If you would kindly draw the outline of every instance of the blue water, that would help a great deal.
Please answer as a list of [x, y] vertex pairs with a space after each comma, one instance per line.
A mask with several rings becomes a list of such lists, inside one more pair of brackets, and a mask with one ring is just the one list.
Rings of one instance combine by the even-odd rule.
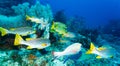
[[94, 27], [102, 26], [108, 23], [110, 21], [108, 20], [116, 19], [120, 19], [120, 0], [41, 0], [42, 3], [49, 3], [51, 6], [52, 10], [54, 13], [60, 10], [64, 10], [66, 15], [68, 16], [66, 17], [70, 17], [76, 15], [85, 17], [86, 21], [86, 25], [91, 28], [96, 28]]

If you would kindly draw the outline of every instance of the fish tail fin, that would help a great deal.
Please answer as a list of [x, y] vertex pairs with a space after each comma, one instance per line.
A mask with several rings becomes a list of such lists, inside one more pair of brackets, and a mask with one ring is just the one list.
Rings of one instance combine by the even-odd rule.
[[4, 28], [0, 27], [0, 31], [2, 34], [2, 36], [6, 35], [8, 30]]
[[55, 22], [53, 20], [52, 24], [51, 29], [55, 29]]
[[30, 16], [26, 15], [26, 20], [30, 20]]
[[62, 53], [60, 52], [52, 52], [53, 57], [54, 56], [59, 56], [57, 57], [62, 56]]
[[90, 44], [90, 49], [85, 53], [88, 54], [92, 54], [92, 53], [95, 49], [95, 47], [93, 43]]
[[24, 41], [20, 35], [18, 34], [17, 33], [15, 37], [14, 44], [15, 46], [19, 45], [23, 42], [21, 41]]

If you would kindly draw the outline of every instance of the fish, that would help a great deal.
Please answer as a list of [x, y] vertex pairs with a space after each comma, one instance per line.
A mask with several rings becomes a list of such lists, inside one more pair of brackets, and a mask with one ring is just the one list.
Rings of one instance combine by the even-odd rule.
[[72, 32], [67, 32], [63, 34], [63, 37], [71, 38], [75, 38], [77, 36]]
[[29, 20], [32, 22], [39, 23], [43, 22], [43, 18], [38, 19], [40, 18], [31, 17], [27, 15], [26, 14], [26, 18], [27, 22]]
[[72, 42], [68, 39], [61, 39], [57, 42], [61, 43], [65, 43], [63, 44], [68, 43]]
[[41, 29], [45, 28], [47, 26], [48, 22], [48, 20], [43, 18], [29, 17], [31, 16], [26, 15], [26, 19], [27, 21], [30, 20], [31, 22], [35, 22], [37, 24], [41, 24]]
[[53, 61], [57, 58], [61, 57], [62, 56], [67, 56], [63, 63], [64, 63], [69, 59], [75, 59], [76, 56], [77, 58], [81, 56], [78, 54], [82, 54], [80, 53], [82, 44], [80, 43], [73, 43], [73, 44], [67, 47], [64, 51], [58, 52], [52, 52], [52, 55], [55, 57], [51, 60]]
[[95, 54], [99, 56], [96, 56], [96, 59], [106, 58], [110, 58], [114, 56], [116, 53], [115, 49], [111, 47], [107, 47], [101, 46], [103, 47], [98, 47], [98, 48], [94, 46], [94, 45], [91, 41], [90, 48], [86, 53], [87, 54]]
[[56, 32], [61, 35], [62, 35], [66, 34], [67, 30], [65, 29], [67, 29], [66, 25], [60, 22], [55, 22], [53, 21], [51, 26], [51, 30], [49, 31], [54, 32]]
[[12, 28], [9, 30], [2, 27], [0, 27], [0, 31], [2, 35], [3, 36], [7, 34], [17, 34], [17, 33], [23, 36], [27, 36], [27, 35], [35, 33], [36, 31], [32, 29], [34, 28], [30, 27], [24, 27], [16, 28]]
[[27, 49], [31, 49], [35, 48], [39, 49], [43, 49], [50, 46], [51, 44], [50, 45], [50, 40], [48, 39], [37, 38], [32, 40], [26, 40], [28, 41], [23, 40], [23, 38], [18, 34], [17, 33], [15, 37], [14, 44], [15, 46], [22, 45], [27, 45], [28, 46]]
[[52, 54], [55, 56], [60, 56], [58, 57], [62, 56], [67, 55], [72, 55], [78, 53], [81, 49], [81, 45], [83, 44], [79, 43], [73, 43], [73, 44], [67, 47], [64, 51], [60, 52], [53, 52]]
[[32, 22], [39, 23], [43, 25], [46, 25], [48, 22], [49, 21], [43, 18], [29, 17], [31, 16], [26, 15], [26, 19], [27, 21], [30, 20]]

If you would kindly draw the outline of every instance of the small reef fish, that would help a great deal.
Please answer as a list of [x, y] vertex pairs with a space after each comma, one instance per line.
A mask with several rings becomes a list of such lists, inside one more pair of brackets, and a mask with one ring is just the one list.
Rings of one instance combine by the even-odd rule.
[[53, 21], [51, 28], [51, 32], [57, 32], [57, 33], [62, 35], [66, 34], [67, 30], [65, 29], [67, 29], [66, 25], [60, 22], [55, 22]]
[[38, 49], [43, 49], [49, 46], [50, 46], [50, 40], [48, 39], [43, 39], [39, 38], [31, 40], [26, 41], [22, 39], [23, 38], [19, 35], [17, 33], [15, 39], [14, 44], [15, 46], [23, 44], [21, 45], [27, 45], [28, 46], [27, 49], [37, 48]]
[[38, 19], [40, 18], [31, 17], [27, 15], [26, 16], [26, 20], [31, 20], [29, 21], [34, 22], [38, 24], [41, 24], [41, 29], [45, 28], [47, 26], [48, 22], [49, 21], [43, 18], [42, 18]]
[[59, 43], [65, 43], [63, 44], [67, 43], [70, 43], [70, 40], [68, 39], [61, 39], [60, 38]]
[[73, 33], [71, 32], [65, 32], [67, 33], [63, 34], [63, 37], [74, 38], [77, 36]]
[[31, 22], [40, 23], [44, 21], [43, 18], [39, 19], [40, 18], [31, 17], [27, 15], [26, 16], [26, 20], [30, 20]]
[[78, 53], [81, 49], [81, 45], [83, 45], [79, 43], [75, 43], [67, 47], [64, 51], [60, 52], [54, 52], [52, 53], [53, 55], [58, 57], [66, 55], [72, 55]]
[[83, 45], [79, 43], [75, 43], [67, 47], [64, 51], [60, 52], [52, 52], [53, 56], [55, 57], [52, 61], [61, 56], [66, 56], [65, 60], [62, 62], [64, 63], [69, 59], [74, 60], [78, 59], [82, 54], [81, 49], [81, 45]]
[[93, 43], [91, 43], [90, 48], [86, 53], [87, 54], [95, 54], [99, 56], [95, 57], [98, 59], [103, 58], [108, 58], [113, 57], [116, 53], [115, 49], [111, 47], [102, 47], [96, 48]]
[[30, 20], [32, 22], [39, 23], [43, 25], [45, 25], [49, 22], [46, 20], [43, 19], [45, 18], [41, 18], [39, 19], [40, 18], [31, 17], [27, 15], [26, 16], [26, 20]]
[[18, 34], [24, 36], [35, 33], [36, 31], [32, 29], [34, 28], [30, 27], [23, 27], [17, 28], [13, 28], [9, 30], [8, 30], [4, 28], [0, 27], [0, 32], [2, 33], [2, 37], [3, 36], [7, 34]]

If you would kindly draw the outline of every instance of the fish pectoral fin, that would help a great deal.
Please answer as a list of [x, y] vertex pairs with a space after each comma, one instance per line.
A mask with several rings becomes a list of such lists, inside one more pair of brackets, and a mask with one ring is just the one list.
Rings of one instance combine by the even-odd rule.
[[95, 57], [98, 59], [99, 59], [103, 58], [100, 56]]
[[27, 49], [32, 49], [32, 47], [30, 46], [28, 46]]
[[107, 49], [104, 47], [99, 47], [98, 50], [101, 51]]

